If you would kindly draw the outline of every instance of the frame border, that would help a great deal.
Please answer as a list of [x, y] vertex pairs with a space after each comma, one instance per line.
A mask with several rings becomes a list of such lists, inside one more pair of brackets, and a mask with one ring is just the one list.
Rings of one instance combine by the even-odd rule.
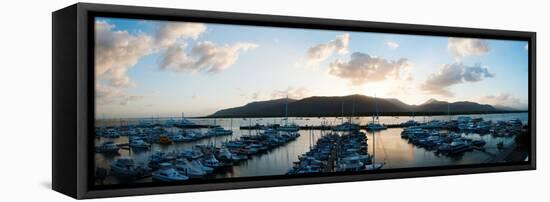
[[[536, 32], [530, 32], [438, 26], [346, 20], [314, 18], [222, 12], [161, 8], [82, 3], [76, 3], [76, 34], [76, 58], [77, 69], [76, 78], [76, 116], [77, 120], [76, 155], [76, 198], [90, 198], [188, 192], [252, 188], [344, 182], [419, 177], [482, 173], [527, 170], [536, 170]], [[313, 29], [322, 29], [421, 35], [466, 37], [515, 40], [524, 40], [528, 42], [529, 54], [529, 126], [528, 131], [531, 135], [529, 161], [521, 163], [454, 166], [434, 169], [411, 169], [407, 171], [376, 172], [361, 174], [319, 176], [311, 177], [275, 178], [248, 180], [236, 180], [229, 182], [220, 182], [201, 184], [156, 186], [108, 189], [98, 189], [93, 186], [93, 153], [89, 151], [93, 148], [93, 133], [89, 133], [94, 127], [94, 103], [95, 99], [94, 84], [94, 75], [93, 36], [93, 17], [99, 14], [125, 18], [136, 18], [158, 20], [191, 20], [212, 23], [285, 27]]]

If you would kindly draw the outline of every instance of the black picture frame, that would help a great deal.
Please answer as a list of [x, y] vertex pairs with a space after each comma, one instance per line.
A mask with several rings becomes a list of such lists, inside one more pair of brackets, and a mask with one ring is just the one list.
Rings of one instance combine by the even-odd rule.
[[[52, 102], [52, 189], [77, 199], [152, 194], [174, 193], [234, 189], [358, 181], [433, 176], [529, 170], [536, 170], [536, 32], [482, 29], [374, 22], [297, 17], [174, 9], [82, 3], [78, 3], [52, 13], [52, 85], [53, 89]], [[527, 162], [414, 168], [383, 170], [366, 173], [309, 175], [297, 177], [279, 176], [256, 177], [237, 179], [224, 179], [206, 183], [185, 185], [173, 183], [151, 184], [129, 186], [95, 187], [90, 179], [93, 175], [94, 101], [94, 60], [93, 19], [97, 16], [144, 19], [206, 22], [215, 23], [282, 27], [373, 32], [439, 36], [471, 37], [476, 38], [522, 40], [528, 41], [529, 65], [529, 89], [528, 132], [531, 136], [529, 158]]]

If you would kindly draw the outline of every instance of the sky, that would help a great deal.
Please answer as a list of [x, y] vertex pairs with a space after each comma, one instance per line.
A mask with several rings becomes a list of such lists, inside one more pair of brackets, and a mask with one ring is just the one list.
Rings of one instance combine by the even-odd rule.
[[527, 41], [497, 40], [343, 31], [216, 24], [204, 23], [159, 21], [115, 18], [95, 18], [95, 34], [96, 118], [158, 117], [187, 116], [205, 116], [221, 109], [245, 105], [250, 102], [284, 98], [298, 99], [313, 96], [340, 96], [356, 94], [386, 98], [396, 98], [408, 104], [421, 104], [432, 98], [445, 101], [472, 101], [480, 103], [526, 109], [528, 101], [528, 60]]

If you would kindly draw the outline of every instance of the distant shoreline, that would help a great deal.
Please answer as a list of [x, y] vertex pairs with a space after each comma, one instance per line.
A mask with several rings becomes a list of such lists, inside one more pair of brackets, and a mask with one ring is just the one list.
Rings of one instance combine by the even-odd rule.
[[[449, 113], [445, 112], [414, 112], [414, 115], [418, 117], [427, 116], [455, 115], [468, 115], [491, 114], [497, 114], [520, 113], [528, 113], [528, 110], [518, 110], [516, 111], [503, 111], [481, 112], [477, 111], [467, 112], [460, 112], [452, 113], [454, 112]], [[278, 116], [215, 116], [209, 115], [211, 116], [194, 117], [198, 119], [213, 118], [275, 118], [284, 117], [284, 115]], [[379, 112], [379, 117], [405, 116], [412, 116], [413, 112]], [[322, 115], [314, 114], [316, 115], [288, 116], [292, 118], [299, 117], [309, 118], [314, 117], [341, 117], [343, 116], [326, 115]], [[360, 114], [356, 114], [352, 117], [368, 117], [374, 115], [371, 113], [364, 113]], [[351, 114], [344, 114], [344, 117], [351, 117]]]
[[[527, 110], [519, 110], [517, 111], [504, 111], [482, 112], [464, 112], [450, 113], [450, 115], [479, 115], [502, 114], [525, 113], [530, 112]], [[188, 119], [202, 119], [225, 118], [278, 118], [285, 117], [282, 115], [280, 116], [205, 116], [187, 117], [184, 118]], [[147, 120], [148, 119], [171, 119], [178, 120], [183, 117], [127, 117], [125, 118], [116, 118], [94, 119], [96, 120], [100, 120], [135, 119]], [[402, 116], [411, 117], [413, 112], [381, 112], [378, 117], [383, 117]], [[444, 112], [414, 112], [415, 117], [432, 116], [441, 116], [448, 115], [448, 113]], [[305, 118], [328, 117], [334, 118], [342, 116], [289, 116], [289, 118], [297, 118], [301, 117]], [[372, 116], [372, 114], [357, 114], [353, 117], [368, 117]], [[350, 117], [350, 115], [344, 115], [344, 117]]]

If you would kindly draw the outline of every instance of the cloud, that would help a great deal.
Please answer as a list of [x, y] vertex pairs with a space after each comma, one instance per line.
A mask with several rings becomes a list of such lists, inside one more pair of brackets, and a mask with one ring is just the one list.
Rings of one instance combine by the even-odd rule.
[[514, 108], [521, 109], [527, 108], [527, 106], [521, 102], [520, 98], [515, 97], [509, 93], [498, 93], [500, 94], [484, 96], [479, 100], [483, 103], [485, 103], [490, 104], [496, 106], [501, 106], [510, 107]]
[[482, 55], [487, 53], [490, 49], [489, 45], [487, 41], [487, 40], [480, 39], [466, 38], [456, 38], [450, 37], [448, 40], [448, 49], [455, 57], [459, 58], [472, 55]]
[[399, 44], [393, 41], [390, 41], [386, 42], [386, 45], [391, 49], [395, 49], [399, 47]]
[[287, 89], [281, 90], [274, 90], [271, 95], [272, 99], [276, 99], [285, 98], [287, 97], [293, 99], [300, 99], [305, 97], [309, 95], [310, 94], [310, 90], [306, 88], [300, 87], [301, 88], [288, 87]]
[[108, 85], [98, 83], [98, 84], [95, 85], [95, 90], [96, 104], [101, 104], [99, 105], [116, 103], [123, 106], [128, 104], [130, 101], [134, 101], [139, 100], [143, 98], [143, 96], [133, 95], [127, 95], [123, 93], [123, 89], [121, 88], [115, 87]]
[[335, 53], [339, 54], [343, 54], [347, 53], [350, 36], [348, 33], [336, 36], [337, 38], [326, 43], [319, 44], [308, 49], [305, 58], [305, 62], [307, 67], [315, 66], [322, 62]]
[[117, 102], [122, 105], [126, 105], [131, 100], [135, 100], [137, 97], [125, 95], [123, 92], [124, 89], [135, 85], [127, 75], [128, 70], [138, 63], [139, 59], [144, 56], [151, 53], [154, 45], [153, 38], [144, 34], [133, 35], [125, 31], [114, 30], [115, 26], [103, 21], [96, 21], [95, 26], [95, 74], [97, 82], [96, 87], [96, 102], [102, 104], [108, 104]]
[[205, 25], [201, 23], [193, 23], [171, 22], [167, 22], [169, 23], [164, 23], [162, 27], [161, 27], [156, 34], [156, 42], [157, 46], [162, 47], [168, 47], [173, 45], [179, 39], [186, 39], [190, 38], [193, 39], [197, 39], [206, 29]]
[[144, 34], [132, 35], [125, 31], [113, 30], [115, 25], [111, 25], [103, 21], [97, 21], [95, 24], [95, 31], [96, 35], [95, 42], [95, 70], [97, 79], [106, 81], [109, 85], [119, 87], [125, 87], [133, 85], [126, 73], [132, 67], [138, 62], [140, 58], [150, 53], [153, 44], [153, 40], [151, 37]]
[[449, 91], [448, 87], [457, 84], [467, 82], [477, 82], [481, 81], [485, 78], [489, 78], [494, 77], [494, 74], [489, 72], [488, 68], [483, 67], [479, 64], [472, 66], [468, 66], [461, 63], [454, 63], [450, 64], [445, 64], [440, 67], [438, 72], [433, 74], [429, 75], [426, 81], [421, 85], [421, 89], [426, 92], [433, 94], [436, 94], [448, 97], [452, 97], [453, 93]]
[[209, 72], [214, 73], [225, 69], [234, 64], [238, 57], [240, 52], [243, 52], [257, 47], [257, 44], [247, 43], [238, 43], [231, 45], [226, 45], [220, 46], [208, 41], [203, 42], [199, 42], [191, 49], [190, 53], [185, 53], [186, 44], [181, 45], [175, 44], [167, 48], [162, 57], [159, 66], [162, 69], [172, 70], [178, 72]]
[[329, 67], [329, 74], [336, 76], [340, 78], [349, 80], [354, 85], [361, 85], [368, 82], [382, 81], [389, 77], [392, 77], [396, 79], [400, 78], [401, 70], [405, 69], [410, 66], [408, 59], [404, 58], [394, 61], [378, 57], [371, 56], [367, 54], [359, 52], [354, 52], [350, 57], [350, 61], [344, 62], [337, 60], [332, 62]]
[[96, 89], [96, 103], [118, 103], [125, 106], [129, 101], [140, 99], [137, 96], [125, 95], [125, 89], [136, 86], [128, 76], [128, 71], [139, 62], [142, 57], [154, 53], [160, 53], [160, 69], [170, 69], [176, 71], [199, 71], [218, 72], [225, 69], [234, 64], [238, 57], [239, 53], [256, 47], [258, 45], [247, 43], [238, 43], [231, 45], [218, 46], [208, 41], [200, 42], [196, 42], [189, 54], [184, 51], [187, 46], [186, 40], [197, 40], [201, 34], [206, 31], [206, 25], [199, 23], [192, 23], [174, 22], [160, 23], [161, 27], [154, 33], [150, 35], [143, 33], [131, 34], [127, 31], [115, 30], [115, 26], [104, 21], [95, 21], [95, 73], [97, 82]]

